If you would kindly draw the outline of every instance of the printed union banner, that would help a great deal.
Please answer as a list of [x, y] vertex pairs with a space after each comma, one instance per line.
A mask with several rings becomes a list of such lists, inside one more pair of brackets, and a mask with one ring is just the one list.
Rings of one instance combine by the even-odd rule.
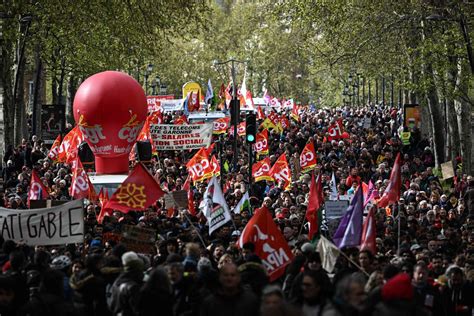
[[157, 150], [175, 150], [198, 149], [202, 147], [208, 147], [211, 142], [213, 127], [213, 123], [209, 123], [205, 124], [176, 125], [154, 124], [150, 125], [150, 132], [154, 145]]
[[83, 243], [84, 233], [83, 200], [77, 200], [51, 208], [45, 208], [25, 210], [16, 210], [0, 208], [0, 214], [1, 234], [5, 240], [10, 239], [16, 242], [23, 242], [30, 246], [41, 245], [59, 245], [73, 243]]

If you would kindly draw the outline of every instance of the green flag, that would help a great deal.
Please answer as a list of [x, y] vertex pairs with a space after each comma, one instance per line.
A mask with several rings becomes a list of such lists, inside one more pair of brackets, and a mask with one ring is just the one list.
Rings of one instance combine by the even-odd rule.
[[247, 191], [242, 197], [238, 204], [234, 207], [233, 212], [236, 214], [240, 214], [245, 208], [250, 209], [250, 205], [249, 194]]

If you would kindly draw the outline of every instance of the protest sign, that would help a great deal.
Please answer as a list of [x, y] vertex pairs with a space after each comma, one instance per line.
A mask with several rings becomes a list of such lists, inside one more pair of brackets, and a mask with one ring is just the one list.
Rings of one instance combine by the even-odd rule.
[[16, 242], [23, 242], [30, 246], [41, 245], [57, 245], [83, 242], [84, 230], [83, 205], [83, 199], [70, 202], [56, 207], [25, 210], [16, 210], [0, 208], [0, 230], [1, 234], [5, 240], [10, 239]]
[[326, 218], [329, 219], [334, 219], [342, 217], [345, 213], [348, 207], [349, 203], [347, 200], [341, 200], [337, 201], [326, 201], [325, 204], [325, 210]]
[[144, 228], [138, 226], [124, 225], [122, 232], [122, 237], [121, 242], [126, 246], [127, 250], [132, 251], [139, 253], [154, 253], [154, 245], [156, 238], [156, 232], [154, 229]]
[[455, 172], [454, 172], [452, 160], [441, 164], [441, 169], [443, 177], [443, 179], [447, 179], [452, 178], [455, 176]]
[[154, 124], [150, 125], [150, 133], [156, 150], [179, 150], [196, 149], [210, 146], [213, 129], [213, 123], [208, 123], [206, 124], [176, 125]]

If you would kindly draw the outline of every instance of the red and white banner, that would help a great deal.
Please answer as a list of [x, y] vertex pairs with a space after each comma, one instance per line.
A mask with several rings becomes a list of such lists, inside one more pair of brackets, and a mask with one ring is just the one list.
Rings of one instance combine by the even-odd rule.
[[306, 145], [300, 155], [300, 160], [301, 172], [304, 173], [308, 172], [312, 170], [316, 167], [317, 162], [316, 155], [313, 142], [311, 141], [306, 144]]
[[287, 156], [283, 153], [278, 159], [272, 167], [270, 171], [270, 174], [274, 179], [276, 183], [284, 182], [284, 189], [287, 190], [291, 188], [291, 170], [287, 161], [286, 157]]
[[211, 142], [213, 127], [213, 123], [208, 123], [204, 124], [176, 125], [154, 124], [150, 124], [150, 134], [153, 140], [153, 144], [156, 150], [177, 150], [196, 149], [209, 146]]
[[255, 213], [243, 230], [239, 240], [239, 245], [242, 249], [244, 244], [250, 242], [254, 244], [255, 248], [255, 252], [261, 259], [264, 266], [269, 276], [270, 282], [274, 281], [284, 274], [286, 266], [291, 263], [293, 256], [287, 242], [281, 232], [276, 225], [270, 213], [266, 207], [261, 208], [256, 210]]
[[159, 111], [163, 111], [161, 104], [161, 101], [164, 100], [172, 100], [174, 99], [174, 95], [160, 95], [158, 96], [147, 96], [147, 101], [148, 113], [150, 113]]
[[273, 181], [273, 179], [271, 175], [270, 174], [270, 158], [268, 157], [264, 159], [260, 161], [259, 161], [252, 166], [252, 175], [254, 179], [255, 182], [264, 181], [264, 180], [269, 181]]
[[254, 149], [257, 153], [257, 156], [264, 155], [268, 155], [269, 151], [268, 131], [266, 128], [263, 132], [257, 134], [256, 137], [256, 141], [254, 145]]
[[283, 107], [286, 108], [293, 108], [294, 104], [294, 100], [293, 99], [289, 99], [287, 100], [283, 103]]

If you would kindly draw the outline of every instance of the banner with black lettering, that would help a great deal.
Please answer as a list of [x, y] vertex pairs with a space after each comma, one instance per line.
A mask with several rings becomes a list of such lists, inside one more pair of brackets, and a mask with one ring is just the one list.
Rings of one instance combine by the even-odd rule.
[[210, 146], [213, 129], [213, 123], [207, 123], [205, 124], [175, 125], [159, 124], [154, 124], [150, 125], [150, 132], [154, 145], [157, 150], [179, 150], [196, 149]]
[[73, 201], [56, 207], [25, 210], [17, 210], [0, 208], [0, 232], [5, 240], [10, 239], [16, 242], [24, 242], [25, 244], [33, 246], [38, 245], [59, 245], [73, 243], [83, 243], [84, 233], [83, 199]]

